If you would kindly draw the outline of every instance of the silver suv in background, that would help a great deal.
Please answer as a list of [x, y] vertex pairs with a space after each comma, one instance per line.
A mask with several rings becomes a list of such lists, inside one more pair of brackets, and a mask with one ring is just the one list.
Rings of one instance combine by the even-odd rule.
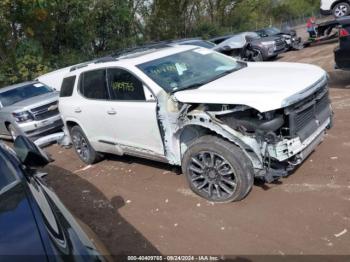
[[20, 134], [25, 135], [32, 138], [37, 137], [45, 133], [61, 129], [63, 125], [58, 109], [58, 92], [40, 82], [33, 81], [18, 84], [6, 87], [0, 89], [0, 135], [14, 139]]

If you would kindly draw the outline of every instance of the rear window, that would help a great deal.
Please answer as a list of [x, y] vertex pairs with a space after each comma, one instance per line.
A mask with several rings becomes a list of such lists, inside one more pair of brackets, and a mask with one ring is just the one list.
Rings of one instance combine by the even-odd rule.
[[64, 78], [64, 80], [63, 80], [60, 92], [60, 97], [68, 97], [72, 96], [73, 91], [75, 82], [76, 76], [72, 76], [70, 77]]
[[87, 98], [94, 99], [102, 100], [106, 100], [109, 98], [107, 88], [106, 73], [106, 69], [100, 69], [98, 70], [90, 71], [86, 72], [81, 75], [80, 86], [80, 90], [81, 94]]

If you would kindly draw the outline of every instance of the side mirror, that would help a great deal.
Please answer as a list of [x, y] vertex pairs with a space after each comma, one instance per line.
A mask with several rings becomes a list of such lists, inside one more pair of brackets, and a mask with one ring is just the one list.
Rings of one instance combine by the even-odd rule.
[[15, 139], [14, 144], [14, 149], [20, 161], [26, 166], [32, 168], [36, 168], [43, 167], [50, 163], [51, 161], [47, 154], [33, 143], [30, 139], [24, 136], [19, 136]]

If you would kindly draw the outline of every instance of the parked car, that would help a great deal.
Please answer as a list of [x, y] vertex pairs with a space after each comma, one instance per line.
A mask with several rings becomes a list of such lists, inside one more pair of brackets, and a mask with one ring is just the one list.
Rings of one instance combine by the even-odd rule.
[[335, 55], [335, 62], [336, 66], [335, 66], [337, 69], [350, 70], [350, 17], [348, 16], [349, 17], [344, 17], [337, 19], [338, 23], [340, 24], [339, 33], [339, 44], [335, 49], [334, 51]]
[[0, 135], [14, 139], [20, 134], [35, 138], [47, 132], [52, 132], [59, 130], [63, 127], [63, 123], [60, 117], [58, 109], [58, 92], [56, 92], [51, 88], [44, 84], [36, 81], [30, 81], [6, 87], [0, 89]]
[[56, 195], [46, 184], [42, 179], [43, 173], [35, 170], [46, 165], [50, 162], [49, 157], [31, 141], [23, 136], [18, 136], [14, 144], [14, 151], [0, 141], [0, 228], [1, 232], [0, 241], [0, 251], [1, 261], [99, 261], [104, 261], [102, 255], [107, 255], [104, 247], [100, 246], [99, 252], [96, 246], [65, 207]]
[[276, 37], [274, 36], [261, 38], [257, 33], [253, 32], [245, 32], [233, 36], [227, 39], [216, 46], [214, 50], [218, 51], [227, 55], [249, 61], [263, 61], [275, 58], [281, 53], [285, 52], [286, 48], [285, 44], [281, 37]]
[[326, 15], [330, 15], [332, 14], [337, 18], [349, 15], [350, 13], [350, 1], [348, 0], [321, 0], [321, 14]]
[[270, 28], [266, 28], [258, 30], [256, 32], [261, 38], [270, 37], [276, 36], [274, 37], [280, 37], [284, 40], [286, 47], [286, 49], [291, 50], [299, 50], [303, 48], [303, 44], [301, 38], [302, 37], [298, 37], [296, 31], [290, 28], [286, 28], [282, 31], [279, 29], [275, 27], [268, 27]]
[[291, 170], [303, 162], [321, 141], [327, 128], [331, 127], [332, 113], [328, 96], [327, 79], [326, 72], [317, 66], [291, 63], [245, 63], [208, 49], [191, 46], [168, 47], [144, 49], [116, 57], [111, 57], [103, 63], [92, 63], [69, 73], [63, 82], [59, 103], [60, 112], [76, 152], [84, 163], [91, 164], [102, 159], [104, 153], [122, 155], [126, 154], [165, 162], [174, 165], [181, 166], [191, 188], [197, 194], [211, 201], [226, 202], [241, 200], [248, 194], [252, 187], [254, 178], [258, 177], [268, 182], [288, 175]]
[[255, 49], [251, 43], [251, 39], [249, 39], [249, 33], [248, 35], [244, 34], [240, 34], [233, 36], [222, 42], [212, 49], [229, 56], [240, 60], [257, 62], [258, 61], [263, 61], [263, 57], [261, 51], [257, 49]]

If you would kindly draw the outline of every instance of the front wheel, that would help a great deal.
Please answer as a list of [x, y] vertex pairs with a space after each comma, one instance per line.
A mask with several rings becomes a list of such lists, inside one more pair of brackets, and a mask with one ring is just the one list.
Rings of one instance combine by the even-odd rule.
[[184, 154], [182, 166], [183, 172], [186, 176], [191, 189], [200, 196], [210, 201], [224, 203], [242, 200], [248, 194], [252, 187], [254, 179], [251, 161], [246, 157], [242, 150], [233, 144], [217, 137], [208, 135], [200, 138], [190, 145], [188, 149]]
[[78, 126], [75, 126], [70, 130], [72, 142], [76, 152], [81, 160], [85, 163], [88, 164], [93, 164], [101, 160], [102, 159], [102, 155], [94, 150], [90, 144], [82, 129]]

